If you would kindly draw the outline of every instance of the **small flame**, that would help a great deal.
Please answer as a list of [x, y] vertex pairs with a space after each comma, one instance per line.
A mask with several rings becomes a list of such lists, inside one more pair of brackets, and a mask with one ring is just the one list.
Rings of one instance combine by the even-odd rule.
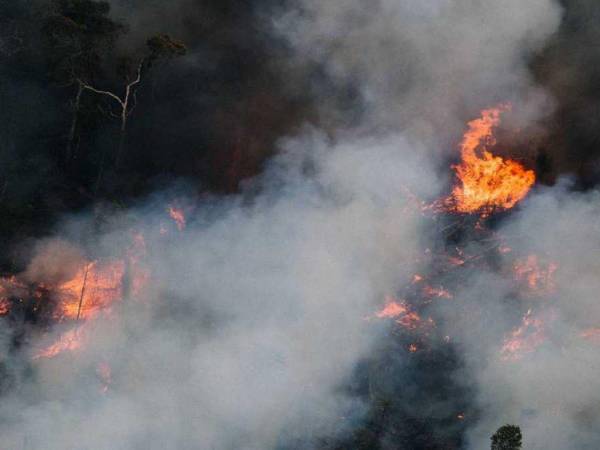
[[419, 275], [420, 274], [416, 274], [413, 276], [412, 283], [415, 284], [420, 282], [424, 279], [423, 276]]
[[177, 208], [173, 206], [169, 206], [168, 211], [169, 215], [176, 225], [179, 231], [183, 231], [186, 226], [186, 220], [184, 211], [180, 208]]
[[399, 303], [393, 300], [388, 300], [386, 306], [380, 311], [376, 313], [376, 318], [395, 318], [402, 315], [407, 313], [408, 311], [406, 307], [403, 303]]
[[410, 310], [408, 306], [405, 302], [400, 302], [389, 296], [386, 299], [386, 306], [374, 315], [378, 318], [386, 318], [395, 319], [396, 322], [406, 328], [413, 329], [417, 327], [420, 324], [421, 320], [420, 316], [415, 312]]
[[2, 316], [7, 315], [10, 311], [10, 304], [7, 298], [0, 298], [0, 316]]
[[531, 254], [527, 258], [517, 260], [513, 266], [515, 280], [524, 282], [527, 286], [529, 294], [541, 295], [545, 295], [553, 293], [557, 289], [554, 280], [554, 275], [558, 267], [557, 263], [550, 263], [543, 265], [539, 260], [537, 255]]
[[531, 353], [541, 345], [545, 341], [544, 324], [541, 319], [532, 317], [532, 311], [528, 310], [522, 320], [522, 324], [517, 328], [511, 332], [505, 340], [501, 350], [501, 359], [506, 361], [510, 360], [515, 361], [521, 359], [525, 353]]
[[442, 287], [436, 288], [428, 285], [423, 287], [422, 291], [425, 296], [431, 298], [435, 297], [440, 298], [452, 299], [453, 295], [448, 291]]
[[535, 182], [535, 175], [533, 171], [527, 170], [521, 165], [514, 161], [495, 156], [487, 149], [496, 143], [493, 134], [493, 129], [499, 125], [501, 113], [510, 109], [510, 105], [502, 105], [498, 107], [482, 111], [481, 117], [468, 123], [469, 129], [464, 135], [460, 145], [462, 162], [454, 167], [459, 183], [453, 190], [451, 195], [445, 202], [454, 210], [461, 213], [481, 213], [485, 217], [495, 209], [509, 209], [525, 197]]
[[62, 334], [57, 341], [48, 347], [41, 350], [34, 355], [32, 359], [47, 358], [52, 358], [66, 351], [75, 351], [80, 349], [83, 345], [86, 335], [84, 328], [82, 326], [74, 328]]

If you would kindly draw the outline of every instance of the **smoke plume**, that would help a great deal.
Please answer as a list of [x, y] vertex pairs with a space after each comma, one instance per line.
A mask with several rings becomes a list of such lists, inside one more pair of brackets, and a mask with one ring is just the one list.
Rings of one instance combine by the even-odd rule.
[[[61, 213], [38, 233], [14, 232], [16, 244], [6, 245], [26, 264], [7, 263], [18, 275], [20, 289], [54, 301], [49, 291], [62, 289], [90, 261], [119, 260], [125, 285], [111, 311], [74, 332], [86, 344], [51, 358], [39, 358], [39, 349], [74, 331], [59, 321], [41, 331], [27, 315], [0, 318], [1, 385], [0, 432], [3, 447], [14, 449], [182, 449], [487, 448], [493, 431], [508, 422], [522, 426], [526, 449], [594, 449], [600, 444], [596, 367], [599, 363], [593, 338], [600, 312], [597, 304], [598, 192], [575, 192], [596, 177], [593, 118], [568, 130], [581, 130], [586, 147], [577, 158], [585, 168], [568, 159], [574, 137], [557, 122], [597, 107], [593, 97], [581, 91], [582, 102], [569, 95], [587, 77], [562, 66], [562, 56], [593, 31], [569, 27], [588, 2], [558, 4], [555, 0], [372, 1], [206, 2], [183, 0], [167, 3], [112, 0], [110, 17], [130, 24], [116, 44], [123, 55], [139, 52], [151, 30], [175, 34], [187, 44], [189, 53], [143, 87], [128, 137], [130, 144], [122, 168], [107, 170], [100, 195], [92, 194], [87, 181], [77, 189], [56, 188], [52, 202]], [[484, 266], [465, 269], [452, 282], [451, 300], [423, 307], [441, 340], [413, 358], [388, 325], [375, 321], [375, 312], [423, 270], [423, 256], [463, 244], [472, 254], [488, 252], [489, 243], [474, 233], [448, 239], [439, 232], [454, 226], [447, 217], [429, 221], [423, 208], [448, 194], [460, 134], [482, 108], [511, 103], [498, 138], [506, 153], [543, 173], [546, 164], [552, 186], [538, 186], [519, 207], [491, 222], [491, 230], [511, 252]], [[60, 186], [54, 170], [41, 182], [34, 175], [40, 167], [54, 167], [52, 146], [31, 150], [57, 114], [59, 94], [42, 95], [40, 120], [27, 129], [27, 115], [41, 81], [19, 79], [5, 67], [0, 78], [17, 89], [11, 96], [16, 130], [6, 125], [0, 155], [27, 148], [1, 175], [11, 205], [24, 203], [46, 186]], [[546, 262], [555, 284], [545, 299], [521, 301], [514, 289], [514, 254]], [[518, 362], [503, 357], [503, 343], [521, 320], [531, 320], [545, 340]], [[82, 160], [112, 147], [106, 122], [88, 118], [96, 127], [81, 136]], [[132, 273], [138, 263], [146, 286], [141, 292]], [[97, 180], [89, 163], [76, 177]], [[80, 292], [73, 315], [80, 317], [85, 292]], [[581, 60], [596, 60], [592, 51], [580, 51]], [[172, 222], [174, 203], [184, 211]], [[122, 205], [114, 196], [121, 191], [128, 193]], [[22, 214], [33, 222], [41, 219], [30, 211]], [[575, 181], [557, 175], [575, 171]], [[88, 200], [72, 200], [75, 190]]]

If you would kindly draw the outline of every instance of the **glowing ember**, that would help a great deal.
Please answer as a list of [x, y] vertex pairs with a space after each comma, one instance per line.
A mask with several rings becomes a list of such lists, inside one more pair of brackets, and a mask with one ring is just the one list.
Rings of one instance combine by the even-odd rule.
[[185, 228], [186, 224], [186, 220], [184, 212], [182, 209], [171, 206], [167, 209], [170, 217], [175, 223], [179, 231], [183, 231]]
[[452, 210], [462, 213], [481, 213], [485, 216], [497, 209], [510, 209], [526, 196], [535, 181], [535, 175], [533, 171], [527, 170], [519, 163], [493, 155], [488, 149], [495, 144], [493, 129], [500, 124], [500, 115], [510, 106], [502, 106], [482, 111], [481, 117], [468, 123], [469, 128], [460, 144], [462, 161], [459, 165], [453, 166], [459, 182], [446, 202]]
[[545, 341], [544, 330], [544, 325], [541, 319], [532, 317], [532, 313], [529, 309], [522, 321], [522, 324], [511, 333], [505, 340], [501, 350], [501, 358], [504, 360], [517, 360], [523, 357], [524, 354], [532, 352], [540, 346]]
[[536, 255], [530, 255], [525, 259], [520, 259], [515, 262], [513, 266], [515, 279], [526, 283], [530, 294], [541, 295], [546, 295], [555, 291], [556, 287], [554, 281], [554, 274], [558, 267], [556, 263], [549, 263], [545, 265], [541, 264]]

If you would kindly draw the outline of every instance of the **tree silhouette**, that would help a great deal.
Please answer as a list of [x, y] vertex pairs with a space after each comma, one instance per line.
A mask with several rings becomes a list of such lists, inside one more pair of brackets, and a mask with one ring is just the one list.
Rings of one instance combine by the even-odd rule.
[[513, 425], [508, 425], [508, 424], [499, 428], [491, 438], [492, 443], [491, 446], [491, 450], [520, 450], [522, 445], [522, 436], [520, 427]]
[[136, 104], [136, 89], [142, 80], [143, 75], [160, 59], [170, 59], [177, 56], [181, 56], [185, 54], [187, 50], [185, 45], [165, 34], [157, 34], [148, 39], [146, 43], [149, 52], [144, 56], [139, 58], [136, 64], [133, 58], [121, 58], [119, 67], [125, 81], [123, 91], [121, 95], [113, 91], [99, 89], [81, 79], [77, 80], [82, 89], [91, 91], [97, 94], [109, 97], [118, 105], [118, 113], [110, 113], [115, 117], [119, 118], [120, 122], [120, 136], [118, 150], [116, 160], [116, 165], [118, 166], [124, 143], [127, 127], [128, 119], [135, 108]]
[[62, 85], [77, 87], [72, 104], [73, 114], [69, 131], [65, 157], [67, 161], [71, 158], [77, 131], [79, 114], [84, 86], [83, 79], [87, 83], [91, 83], [101, 72], [100, 67], [102, 55], [112, 49], [118, 36], [125, 31], [125, 27], [109, 18], [110, 6], [107, 1], [81, 0], [55, 0], [51, 5], [51, 11], [45, 21], [43, 29], [46, 39], [48, 64], [52, 78]]

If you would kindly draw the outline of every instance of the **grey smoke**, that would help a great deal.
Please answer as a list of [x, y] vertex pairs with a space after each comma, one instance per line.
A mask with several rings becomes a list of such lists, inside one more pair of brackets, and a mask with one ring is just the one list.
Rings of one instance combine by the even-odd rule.
[[[323, 2], [304, 0], [273, 20], [275, 31], [290, 42], [295, 55], [287, 64], [300, 72], [321, 64], [335, 82], [358, 86], [361, 121], [352, 129], [334, 129], [335, 142], [308, 130], [281, 142], [282, 154], [269, 163], [264, 175], [249, 183], [243, 196], [213, 199], [202, 204], [185, 234], [165, 241], [147, 226], [154, 291], [143, 308], [127, 302], [119, 319], [97, 323], [92, 341], [79, 358], [40, 362], [36, 379], [21, 379], [22, 386], [1, 403], [3, 441], [10, 448], [162, 448], [265, 449], [298, 442], [309, 445], [320, 437], [341, 434], [359, 422], [366, 406], [342, 390], [357, 363], [371, 352], [379, 332], [366, 320], [385, 296], [411, 279], [426, 231], [407, 196], [407, 189], [425, 200], [441, 194], [446, 179], [436, 171], [434, 156], [447, 151], [463, 130], [464, 119], [474, 117], [479, 109], [507, 100], [514, 103], [516, 115], [515, 129], [549, 113], [553, 98], [531, 79], [526, 58], [542, 47], [559, 25], [562, 10], [554, 0], [436, 1]], [[555, 335], [531, 358], [512, 365], [498, 360], [498, 338], [514, 323], [515, 309], [510, 306], [510, 287], [502, 273], [473, 273], [456, 297], [467, 304], [487, 308], [488, 320], [480, 324], [461, 317], [451, 325], [469, 370], [477, 380], [477, 401], [483, 416], [469, 431], [467, 449], [485, 448], [494, 429], [508, 421], [522, 425], [527, 449], [596, 449], [599, 442], [595, 348], [574, 337], [580, 327], [596, 326], [598, 194], [573, 194], [564, 185], [533, 194], [517, 216], [497, 230], [522, 251], [541, 253], [558, 263]], [[98, 380], [92, 367], [101, 360], [110, 362], [115, 378], [107, 396], [96, 395]], [[165, 216], [162, 202], [151, 202], [133, 212], [147, 224], [158, 224]], [[314, 82], [324, 117], [340, 117], [328, 100], [326, 87]], [[101, 236], [103, 250], [120, 250], [123, 227]], [[464, 335], [456, 332], [462, 319]], [[457, 318], [447, 311], [448, 322]]]
[[[528, 200], [519, 214], [498, 231], [508, 238], [508, 244], [524, 254], [538, 254], [556, 263], [558, 267], [555, 277], [557, 290], [547, 298], [529, 303], [547, 321], [546, 340], [539, 350], [517, 362], [501, 362], [497, 355], [497, 345], [487, 340], [485, 331], [477, 328], [465, 329], [465, 342], [478, 376], [479, 403], [483, 410], [483, 419], [470, 435], [470, 448], [482, 448], [489, 439], [489, 430], [501, 423], [518, 423], [523, 427], [525, 449], [571, 449], [596, 448], [600, 442], [598, 430], [598, 383], [596, 375], [600, 362], [597, 355], [597, 344], [581, 338], [581, 331], [596, 326], [600, 321], [600, 311], [597, 304], [598, 280], [596, 275], [598, 268], [598, 216], [600, 209], [598, 193], [576, 194], [569, 192], [569, 183], [565, 182], [554, 188], [543, 190]], [[508, 324], [518, 305], [500, 310], [510, 293], [497, 285], [493, 291], [487, 282], [485, 294], [469, 286], [463, 295], [472, 295], [485, 306], [496, 305], [494, 320], [500, 326]]]
[[[78, 353], [35, 362], [36, 377], [20, 379], [20, 388], [7, 395], [0, 408], [3, 441], [8, 448], [86, 448], [101, 449], [166, 448], [263, 449], [296, 442], [309, 445], [321, 436], [334, 436], [359, 422], [365, 406], [342, 389], [359, 360], [367, 356], [380, 330], [370, 319], [385, 295], [410, 278], [418, 252], [421, 219], [408, 205], [405, 192], [407, 188], [422, 196], [434, 195], [439, 186], [430, 183], [434, 173], [420, 148], [395, 135], [382, 140], [362, 139], [332, 147], [318, 132], [311, 137], [285, 143], [282, 155], [273, 161], [265, 175], [261, 193], [247, 205], [237, 198], [206, 204], [184, 234], [162, 237], [155, 225], [168, 220], [164, 207], [145, 206], [137, 211], [140, 227], [144, 223], [152, 275], [150, 294], [141, 300], [126, 299], [117, 316], [93, 323], [87, 345]], [[69, 263], [78, 252], [66, 251], [58, 244], [43, 246], [27, 272], [46, 271], [46, 255], [51, 255], [60, 266]], [[118, 227], [100, 237], [98, 247], [118, 255], [127, 229]], [[103, 361], [112, 367], [113, 384], [104, 396], [94, 367]], [[63, 228], [77, 232], [81, 219]]]

